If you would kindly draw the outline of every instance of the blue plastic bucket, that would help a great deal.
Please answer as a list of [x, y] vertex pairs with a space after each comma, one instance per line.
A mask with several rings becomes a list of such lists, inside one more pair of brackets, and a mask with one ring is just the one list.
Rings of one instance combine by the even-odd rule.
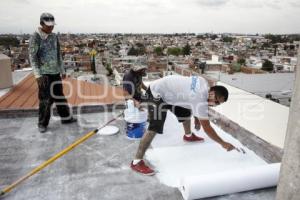
[[147, 112], [145, 111], [140, 111], [131, 113], [126, 110], [125, 109], [124, 115], [125, 113], [126, 129], [126, 133], [128, 138], [131, 139], [139, 139], [142, 137], [146, 130]]
[[129, 137], [131, 139], [138, 139], [142, 137], [145, 131], [145, 128], [146, 122], [138, 123], [134, 123], [126, 122], [126, 129], [127, 137]]

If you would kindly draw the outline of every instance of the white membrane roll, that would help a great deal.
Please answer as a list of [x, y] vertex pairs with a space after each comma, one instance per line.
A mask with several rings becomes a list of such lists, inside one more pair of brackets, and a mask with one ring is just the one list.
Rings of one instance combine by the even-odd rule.
[[235, 170], [225, 171], [221, 173], [220, 172], [209, 174], [201, 175], [190, 177], [185, 177], [180, 180], [180, 185], [179, 189], [184, 199], [187, 200], [197, 199], [222, 195], [229, 194], [246, 191], [263, 188], [271, 187], [277, 185], [279, 179], [280, 163], [271, 164], [254, 167]]

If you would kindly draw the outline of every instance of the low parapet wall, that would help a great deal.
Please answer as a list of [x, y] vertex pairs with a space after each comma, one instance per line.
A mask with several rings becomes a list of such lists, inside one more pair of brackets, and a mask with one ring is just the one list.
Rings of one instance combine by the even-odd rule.
[[246, 146], [267, 162], [272, 163], [281, 162], [283, 154], [283, 150], [282, 149], [271, 144], [260, 138], [253, 133], [252, 133], [219, 113], [211, 109], [210, 108], [210, 113], [212, 117], [212, 122], [214, 123], [238, 140], [244, 145]]

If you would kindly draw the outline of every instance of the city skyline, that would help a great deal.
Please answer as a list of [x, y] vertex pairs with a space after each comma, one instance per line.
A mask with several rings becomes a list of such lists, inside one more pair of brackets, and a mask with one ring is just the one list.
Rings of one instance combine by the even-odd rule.
[[296, 0], [288, 0], [284, 1], [274, 0], [180, 0], [130, 0], [126, 1], [118, 0], [103, 1], [97, 0], [67, 0], [61, 1], [55, 0], [41, 3], [37, 0], [12, 0], [1, 2], [0, 13], [0, 34], [11, 33], [17, 34], [24, 33], [32, 33], [39, 25], [39, 17], [42, 12], [50, 12], [55, 16], [57, 25], [54, 30], [55, 32], [86, 33], [196, 33], [223, 33], [264, 34], [268, 33], [275, 34], [285, 34], [300, 33], [300, 25], [298, 22], [298, 13], [300, 13], [300, 3]]

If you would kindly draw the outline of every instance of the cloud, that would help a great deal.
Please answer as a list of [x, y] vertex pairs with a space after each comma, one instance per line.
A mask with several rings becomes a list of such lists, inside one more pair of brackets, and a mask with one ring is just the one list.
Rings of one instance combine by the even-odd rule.
[[219, 7], [224, 5], [231, 1], [232, 0], [197, 0], [197, 3], [202, 6], [213, 7]]
[[300, 3], [299, 0], [292, 0], [290, 3], [290, 5], [294, 7], [298, 7], [299, 8], [300, 7]]
[[30, 4], [29, 0], [10, 0], [10, 2], [17, 3], [26, 4]]
[[266, 9], [270, 8], [271, 9], [282, 9], [287, 7], [288, 4], [289, 6], [288, 2], [292, 1], [296, 2], [296, 0], [288, 0], [284, 1], [278, 0], [231, 0], [230, 5], [234, 7], [244, 8], [247, 9], [258, 9], [256, 8]]
[[267, 7], [269, 7], [275, 9], [281, 9], [283, 6], [283, 2], [278, 0], [268, 0], [270, 1], [265, 1], [266, 8]]

